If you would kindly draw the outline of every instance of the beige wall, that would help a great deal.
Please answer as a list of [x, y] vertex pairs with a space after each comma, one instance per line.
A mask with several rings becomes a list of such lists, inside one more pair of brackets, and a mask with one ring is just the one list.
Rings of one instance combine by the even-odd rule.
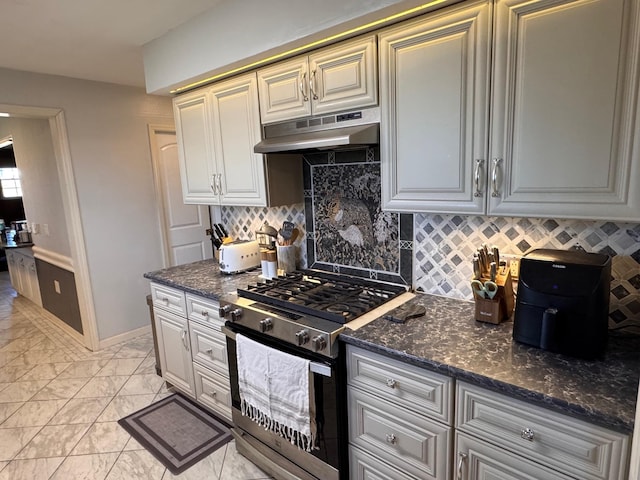
[[[170, 98], [147, 95], [143, 89], [9, 70], [0, 68], [0, 104], [58, 108], [64, 111], [85, 244], [99, 339], [103, 340], [149, 325], [149, 315], [144, 296], [148, 293], [148, 281], [141, 276], [144, 272], [163, 267], [147, 127], [151, 123], [173, 125]], [[39, 208], [29, 213], [38, 217], [41, 213]], [[65, 247], [61, 245], [56, 247], [62, 254]]]

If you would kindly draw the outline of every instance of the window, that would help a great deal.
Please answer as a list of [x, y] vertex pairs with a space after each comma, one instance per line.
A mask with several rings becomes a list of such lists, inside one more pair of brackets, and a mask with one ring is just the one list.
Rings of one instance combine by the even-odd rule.
[[0, 168], [0, 183], [3, 198], [11, 198], [22, 197], [22, 191], [19, 172], [18, 168]]

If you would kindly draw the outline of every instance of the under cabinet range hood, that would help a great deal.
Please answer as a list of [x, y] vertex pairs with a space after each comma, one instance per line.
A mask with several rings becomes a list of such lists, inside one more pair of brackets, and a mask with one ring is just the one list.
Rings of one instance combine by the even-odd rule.
[[294, 120], [287, 122], [264, 126], [264, 140], [254, 146], [255, 153], [278, 153], [311, 151], [362, 147], [379, 144], [379, 130], [380, 112], [378, 107], [331, 115]]

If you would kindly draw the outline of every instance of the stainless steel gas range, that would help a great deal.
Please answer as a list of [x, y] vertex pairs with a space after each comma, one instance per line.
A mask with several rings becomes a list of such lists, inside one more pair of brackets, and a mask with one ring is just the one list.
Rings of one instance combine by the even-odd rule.
[[[247, 457], [277, 479], [335, 480], [348, 478], [346, 387], [346, 370], [337, 339], [339, 334], [346, 328], [355, 329], [410, 299], [406, 287], [320, 271], [302, 270], [239, 289], [236, 295], [228, 296], [220, 300], [220, 316], [226, 320], [224, 329], [227, 337], [232, 401], [233, 430], [238, 451]], [[316, 447], [309, 452], [299, 446], [264, 428], [242, 414], [236, 354], [236, 337], [238, 333], [266, 346], [310, 361], [310, 394], [313, 398], [317, 431]]]

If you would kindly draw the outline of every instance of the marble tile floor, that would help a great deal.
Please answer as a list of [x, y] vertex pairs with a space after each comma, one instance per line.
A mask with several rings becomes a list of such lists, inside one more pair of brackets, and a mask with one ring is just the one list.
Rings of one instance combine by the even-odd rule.
[[232, 441], [178, 476], [174, 476], [123, 429], [117, 423], [118, 419], [170, 394], [161, 378], [156, 375], [151, 333], [95, 353], [89, 351], [50, 322], [50, 313], [15, 293], [11, 286], [7, 272], [0, 272], [0, 480], [78, 480], [147, 479], [151, 480], [186, 479], [250, 480], [269, 479], [268, 475], [237, 453]]

